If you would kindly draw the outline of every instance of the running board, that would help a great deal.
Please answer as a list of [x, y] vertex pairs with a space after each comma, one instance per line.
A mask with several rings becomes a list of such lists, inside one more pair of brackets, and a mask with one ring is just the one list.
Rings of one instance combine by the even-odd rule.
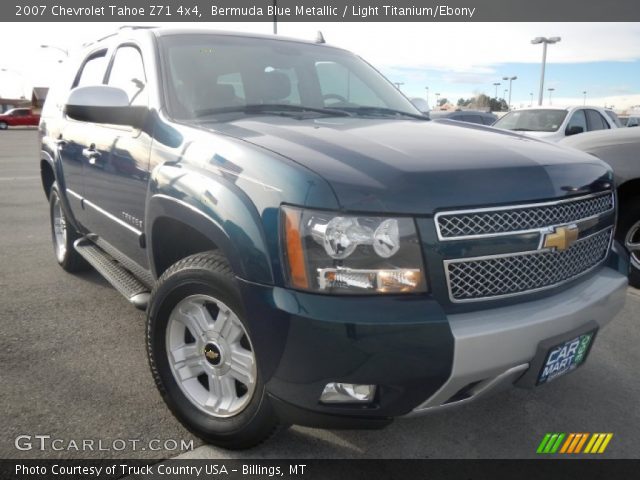
[[77, 240], [74, 244], [75, 250], [90, 264], [119, 292], [124, 296], [137, 308], [142, 310], [146, 309], [150, 295], [149, 289], [112, 257], [85, 236]]

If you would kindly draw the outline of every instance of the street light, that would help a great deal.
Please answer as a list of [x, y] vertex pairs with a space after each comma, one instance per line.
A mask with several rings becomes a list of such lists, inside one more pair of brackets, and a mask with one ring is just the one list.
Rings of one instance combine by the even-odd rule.
[[533, 94], [534, 96], [533, 92], [530, 92], [530, 98], [531, 96], [529, 107], [531, 107], [533, 103]]
[[440, 106], [439, 105], [439, 101], [440, 93], [435, 93], [436, 99], [436, 107]]
[[405, 84], [402, 82], [394, 82], [394, 84], [399, 91], [400, 89], [400, 87]]
[[547, 50], [547, 45], [557, 43], [561, 41], [561, 37], [557, 36], [548, 38], [544, 37], [536, 37], [530, 42], [533, 44], [543, 44], [543, 52], [540, 83], [538, 104], [542, 105], [543, 98], [544, 84], [545, 70]]
[[552, 92], [556, 89], [551, 87], [547, 89], [549, 92], [549, 104], [551, 107], [552, 103]]
[[511, 76], [513, 77], [504, 77], [501, 79], [505, 80], [509, 80], [509, 93], [508, 106], [508, 110], [510, 110], [511, 104], [512, 83], [512, 81], [517, 79], [519, 77], [515, 76]]
[[501, 84], [500, 82], [496, 82], [492, 84], [495, 86], [495, 97], [497, 100], [497, 96], [498, 86], [502, 85]]
[[587, 105], [586, 104], [586, 100], [587, 92], [586, 90], [582, 92], [583, 94], [583, 106]]
[[427, 86], [425, 87], [426, 91], [426, 96], [427, 104], [429, 104], [429, 87]]
[[63, 48], [51, 45], [48, 45], [44, 44], [40, 46], [41, 48], [46, 49], [48, 48], [57, 50], [63, 53], [67, 57], [69, 57], [69, 51]]

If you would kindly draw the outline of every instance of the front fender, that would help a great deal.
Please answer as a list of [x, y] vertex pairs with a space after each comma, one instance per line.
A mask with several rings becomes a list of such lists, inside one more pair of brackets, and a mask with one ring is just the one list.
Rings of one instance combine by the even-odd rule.
[[182, 166], [166, 164], [158, 167], [153, 171], [147, 200], [146, 223], [146, 235], [150, 262], [154, 276], [158, 277], [153, 258], [152, 228], [156, 219], [163, 217], [175, 219], [190, 226], [211, 240], [227, 258], [236, 276], [246, 280], [267, 284], [274, 284], [274, 278], [261, 218], [250, 199], [233, 187], [222, 177], [216, 178]]

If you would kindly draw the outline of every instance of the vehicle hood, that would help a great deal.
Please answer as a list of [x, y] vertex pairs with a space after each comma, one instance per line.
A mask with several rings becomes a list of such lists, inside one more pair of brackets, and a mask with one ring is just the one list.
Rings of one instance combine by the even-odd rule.
[[209, 128], [259, 146], [286, 157], [319, 174], [331, 185], [342, 208], [349, 210], [423, 214], [430, 214], [438, 209], [551, 199], [601, 190], [611, 179], [611, 169], [603, 162], [588, 154], [529, 138], [518, 134], [476, 125], [456, 126], [426, 121], [347, 118], [326, 118], [311, 120], [298, 120], [293, 118], [272, 116], [266, 117], [246, 117], [235, 121], [211, 124]]

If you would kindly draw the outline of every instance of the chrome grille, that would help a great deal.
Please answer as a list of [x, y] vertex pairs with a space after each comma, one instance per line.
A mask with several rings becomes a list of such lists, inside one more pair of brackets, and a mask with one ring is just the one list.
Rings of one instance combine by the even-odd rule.
[[470, 301], [496, 298], [526, 293], [549, 288], [572, 279], [590, 270], [606, 259], [611, 239], [612, 228], [608, 228], [597, 233], [579, 240], [566, 251], [544, 250], [515, 254], [496, 255], [492, 256], [451, 260], [445, 260], [445, 270], [447, 275], [450, 298], [454, 302]]
[[436, 223], [440, 240], [450, 240], [458, 238], [497, 235], [534, 230], [557, 225], [572, 223], [610, 211], [614, 208], [614, 200], [613, 193], [609, 191], [603, 193], [566, 200], [522, 206], [501, 207], [497, 208], [440, 213], [436, 215]]

